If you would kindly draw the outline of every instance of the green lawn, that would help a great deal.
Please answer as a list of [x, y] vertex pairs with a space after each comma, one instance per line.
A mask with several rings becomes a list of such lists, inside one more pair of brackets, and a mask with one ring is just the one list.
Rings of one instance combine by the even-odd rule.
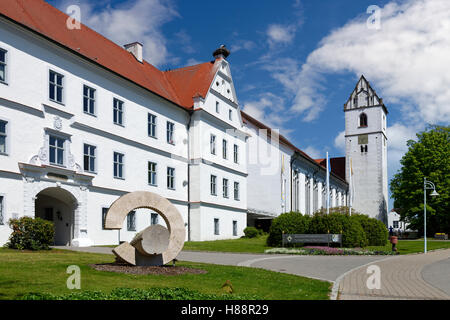
[[[399, 240], [397, 245], [398, 253], [402, 254], [421, 253], [424, 252], [424, 239], [420, 240]], [[450, 248], [450, 241], [430, 240], [432, 241], [427, 241], [427, 250], [446, 249]], [[378, 250], [391, 250], [393, 245], [389, 243], [385, 246], [371, 246], [367, 249]]]
[[[184, 246], [183, 250], [200, 251], [232, 252], [249, 253], [264, 253], [265, 249], [270, 249], [271, 247], [266, 246], [267, 235], [255, 238], [247, 239], [248, 238], [243, 238], [231, 240], [222, 240], [198, 242], [186, 242]], [[397, 247], [400, 254], [406, 254], [423, 252], [424, 242], [423, 240], [399, 240]], [[432, 250], [446, 248], [450, 248], [450, 241], [429, 240], [427, 243], [428, 250]], [[370, 246], [365, 249], [384, 251], [391, 251], [392, 246], [389, 242], [384, 246]]]
[[233, 286], [235, 295], [252, 295], [262, 299], [286, 300], [291, 299], [328, 299], [331, 284], [327, 282], [281, 273], [252, 268], [238, 267], [185, 262], [178, 262], [179, 265], [207, 270], [207, 274], [190, 274], [173, 276], [153, 275], [131, 275], [92, 270], [87, 264], [113, 262], [115, 258], [111, 255], [87, 253], [61, 250], [40, 251], [36, 252], [11, 250], [1, 248], [0, 253], [0, 299], [18, 299], [26, 293], [33, 292], [59, 294], [66, 294], [72, 292], [65, 287], [68, 276], [66, 270], [69, 265], [78, 265], [81, 270], [81, 290], [109, 292], [116, 287], [139, 288], [143, 289], [154, 287], [181, 287], [209, 294], [222, 294], [221, 287], [226, 280], [230, 280]]
[[257, 253], [264, 253], [265, 249], [270, 249], [271, 247], [266, 246], [267, 235], [254, 238], [243, 238], [227, 240], [205, 241], [193, 241], [185, 242], [183, 250], [194, 251], [209, 251], [224, 252]]

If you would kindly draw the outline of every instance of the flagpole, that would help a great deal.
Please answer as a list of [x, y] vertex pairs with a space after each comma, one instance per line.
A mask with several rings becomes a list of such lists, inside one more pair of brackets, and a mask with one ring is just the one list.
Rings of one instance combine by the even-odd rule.
[[350, 156], [350, 167], [349, 184], [349, 191], [350, 195], [349, 200], [349, 215], [351, 215], [352, 206], [353, 196], [353, 186], [352, 177], [353, 173], [352, 166], [352, 160]]
[[327, 214], [329, 214], [330, 200], [329, 175], [329, 160], [328, 151], [326, 154], [326, 170], [327, 170], [326, 174], [326, 178], [327, 196]]

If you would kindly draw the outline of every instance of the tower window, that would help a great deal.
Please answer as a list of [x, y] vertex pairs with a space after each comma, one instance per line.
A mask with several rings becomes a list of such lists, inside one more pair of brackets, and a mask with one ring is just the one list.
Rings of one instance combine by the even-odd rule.
[[360, 116], [360, 127], [366, 127], [368, 126], [368, 122], [367, 115], [364, 113], [363, 112]]
[[361, 150], [361, 153], [367, 153], [368, 151], [368, 146], [366, 145], [362, 145], [360, 146]]

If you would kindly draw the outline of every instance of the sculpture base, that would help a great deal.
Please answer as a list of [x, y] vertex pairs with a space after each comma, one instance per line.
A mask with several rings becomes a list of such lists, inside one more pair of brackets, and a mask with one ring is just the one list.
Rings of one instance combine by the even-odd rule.
[[150, 255], [143, 255], [134, 247], [127, 242], [125, 242], [120, 245], [112, 250], [112, 251], [119, 261], [122, 261], [135, 266], [160, 266], [164, 265], [163, 258], [162, 254]]

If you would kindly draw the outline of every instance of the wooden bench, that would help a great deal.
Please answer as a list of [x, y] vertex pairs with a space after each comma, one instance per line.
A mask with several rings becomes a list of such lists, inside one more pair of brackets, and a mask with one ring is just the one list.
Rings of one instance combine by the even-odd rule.
[[326, 243], [329, 247], [330, 243], [339, 243], [342, 248], [342, 234], [288, 234], [282, 233], [282, 245], [297, 243]]

